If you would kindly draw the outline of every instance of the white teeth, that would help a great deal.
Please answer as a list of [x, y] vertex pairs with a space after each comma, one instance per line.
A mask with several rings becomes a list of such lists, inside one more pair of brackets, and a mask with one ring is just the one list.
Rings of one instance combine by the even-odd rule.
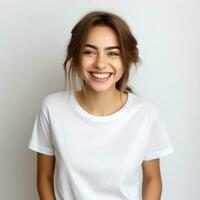
[[104, 74], [92, 73], [91, 72], [92, 75], [98, 78], [108, 78], [110, 76], [110, 72], [108, 75], [108, 73]]

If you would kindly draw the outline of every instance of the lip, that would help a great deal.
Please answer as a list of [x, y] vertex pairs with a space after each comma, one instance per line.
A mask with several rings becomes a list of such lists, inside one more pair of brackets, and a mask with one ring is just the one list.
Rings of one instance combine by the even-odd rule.
[[105, 74], [114, 74], [111, 72], [102, 72], [94, 71], [90, 71], [88, 72], [92, 73]]

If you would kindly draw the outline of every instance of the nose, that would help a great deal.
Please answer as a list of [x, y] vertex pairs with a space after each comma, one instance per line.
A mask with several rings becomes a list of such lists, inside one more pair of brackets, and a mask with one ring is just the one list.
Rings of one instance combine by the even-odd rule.
[[98, 54], [96, 58], [95, 64], [95, 68], [96, 67], [100, 69], [107, 67], [106, 66], [106, 59], [104, 55], [105, 54]]

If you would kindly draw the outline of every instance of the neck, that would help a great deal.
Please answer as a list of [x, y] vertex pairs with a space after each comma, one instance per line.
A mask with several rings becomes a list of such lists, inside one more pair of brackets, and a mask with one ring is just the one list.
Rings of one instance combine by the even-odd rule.
[[82, 89], [79, 93], [79, 95], [77, 92], [77, 98], [82, 107], [89, 112], [96, 115], [108, 115], [113, 113], [114, 112], [115, 112], [121, 108], [126, 100], [126, 96], [122, 96], [122, 102], [120, 96], [120, 91], [115, 88], [104, 92], [97, 92], [88, 88], [86, 88], [86, 90], [87, 96]]

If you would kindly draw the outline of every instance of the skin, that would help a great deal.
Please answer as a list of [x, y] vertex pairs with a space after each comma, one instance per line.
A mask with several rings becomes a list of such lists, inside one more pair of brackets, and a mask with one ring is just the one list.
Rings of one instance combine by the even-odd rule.
[[[86, 84], [87, 98], [82, 91], [77, 91], [75, 94], [77, 100], [81, 106], [91, 114], [102, 116], [105, 115], [109, 115], [115, 112], [121, 108], [127, 100], [128, 95], [124, 92], [121, 103], [119, 93], [115, 86], [116, 82], [120, 79], [123, 73], [123, 66], [120, 49], [110, 47], [119, 47], [119, 43], [115, 32], [109, 27], [100, 25], [102, 26], [94, 26], [90, 31], [86, 41], [86, 46], [80, 56], [80, 63], [81, 77], [85, 80]], [[40, 200], [55, 200], [53, 184], [53, 179], [55, 160], [55, 156], [49, 156], [39, 153], [37, 155], [37, 186], [40, 198]], [[162, 183], [161, 182], [160, 168], [159, 159], [156, 159], [148, 161], [143, 161], [142, 166], [143, 174], [142, 197], [143, 200], [160, 200], [161, 196]], [[93, 79], [88, 71], [111, 72], [113, 73], [109, 80], [105, 82], [98, 82]]]
[[[116, 33], [109, 27], [105, 26], [95, 26], [90, 29], [83, 51], [80, 56], [80, 61], [79, 65], [81, 73], [81, 78], [86, 81], [86, 86], [87, 96], [82, 92], [77, 92], [76, 97], [82, 107], [89, 112], [95, 115], [108, 115], [113, 113], [120, 109], [126, 101], [128, 96], [125, 92], [122, 96], [122, 103], [120, 100], [120, 95], [119, 91], [115, 87], [116, 82], [120, 79], [124, 71], [123, 64], [120, 51], [120, 47]], [[95, 80], [89, 72], [93, 71], [101, 73], [104, 72], [111, 72], [112, 74], [108, 81], [103, 82], [99, 82]]]
[[154, 160], [144, 161], [143, 160], [142, 167], [143, 174], [142, 189], [142, 200], [159, 200], [161, 199], [162, 187], [162, 182], [160, 170], [160, 159], [152, 159]]
[[56, 200], [54, 193], [53, 180], [54, 171], [55, 161], [55, 156], [50, 156], [39, 153], [37, 153], [37, 188], [40, 199], [41, 200]]

